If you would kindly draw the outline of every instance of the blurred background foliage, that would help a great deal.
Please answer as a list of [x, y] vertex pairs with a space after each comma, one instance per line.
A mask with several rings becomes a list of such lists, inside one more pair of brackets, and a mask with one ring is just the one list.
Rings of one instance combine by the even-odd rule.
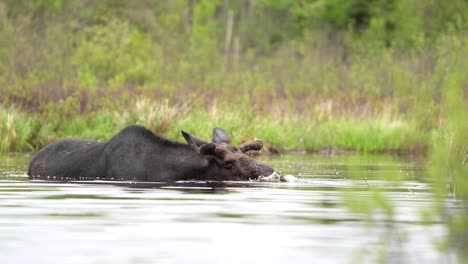
[[[3, 151], [35, 149], [64, 136], [83, 136], [64, 120], [81, 117], [88, 125], [101, 115], [109, 119], [107, 133], [100, 126], [85, 135], [103, 141], [123, 125], [140, 120], [162, 135], [179, 140], [178, 130], [184, 125], [201, 132], [208, 132], [206, 125], [224, 124], [230, 129], [237, 129], [241, 140], [253, 137], [255, 131], [262, 131], [270, 145], [287, 149], [304, 149], [312, 151], [328, 148], [364, 151], [389, 151], [426, 153], [434, 140], [442, 138], [448, 117], [444, 107], [451, 100], [443, 94], [452, 89], [465, 103], [467, 96], [466, 58], [468, 49], [466, 45], [468, 2], [464, 0], [443, 1], [433, 0], [240, 0], [236, 1], [224, 0], [141, 0], [135, 1], [113, 0], [94, 1], [42, 0], [2, 0], [0, 4], [0, 103], [5, 113], [2, 122], [28, 116], [26, 134], [16, 138], [20, 142], [4, 143]], [[195, 122], [181, 122], [181, 114], [173, 115], [172, 121], [164, 121], [164, 125], [137, 116], [149, 113], [133, 111], [143, 100], [149, 109], [172, 108]], [[2, 133], [11, 137], [8, 127], [3, 124]], [[132, 114], [136, 117], [120, 119]], [[14, 122], [20, 127], [24, 122]]]
[[[5, 112], [25, 114], [29, 118], [27, 134], [15, 138], [21, 142], [4, 143], [3, 151], [36, 149], [56, 139], [71, 135], [80, 136], [80, 131], [73, 131], [64, 120], [78, 117], [87, 120], [102, 115], [112, 119], [105, 134], [97, 128], [85, 135], [103, 141], [124, 124], [147, 118], [130, 118], [119, 120], [123, 113], [146, 116], [146, 112], [134, 113], [135, 106], [143, 99], [150, 108], [182, 107], [179, 112], [198, 122], [180, 124], [181, 114], [163, 125], [147, 123], [155, 132], [179, 140], [179, 124], [202, 132], [209, 131], [201, 123], [215, 125], [222, 120], [230, 128], [239, 130], [239, 140], [249, 138], [260, 129], [268, 142], [277, 147], [315, 151], [325, 148], [335, 148], [363, 151], [392, 151], [425, 153], [434, 138], [441, 138], [441, 128], [447, 118], [443, 113], [444, 89], [454, 89], [466, 101], [467, 94], [466, 63], [467, 47], [466, 43], [468, 4], [465, 0], [444, 1], [390, 0], [241, 0], [237, 1], [175, 0], [171, 1], [155, 0], [126, 1], [122, 0], [87, 1], [47, 0], [2, 0], [0, 4], [0, 103]], [[10, 133], [4, 124], [3, 134]]]
[[[36, 94], [50, 89], [54, 96], [62, 98], [78, 86], [87, 88], [92, 95], [110, 89], [145, 90], [174, 89], [184, 87], [210, 89], [265, 89], [310, 91], [322, 95], [332, 96], [338, 91], [354, 94], [363, 91], [382, 96], [397, 92], [411, 92], [417, 89], [406, 79], [427, 77], [432, 74], [438, 58], [434, 56], [440, 38], [448, 34], [465, 35], [467, 26], [467, 2], [463, 0], [444, 1], [384, 0], [321, 1], [277, 0], [207, 1], [187, 0], [163, 1], [159, 0], [133, 1], [106, 0], [102, 1], [35, 0], [31, 1], [3, 0], [0, 6], [1, 20], [2, 88], [12, 92], [10, 100], [33, 104], [28, 98], [32, 88]], [[390, 83], [401, 78], [403, 83]], [[381, 82], [373, 78], [384, 78]]]

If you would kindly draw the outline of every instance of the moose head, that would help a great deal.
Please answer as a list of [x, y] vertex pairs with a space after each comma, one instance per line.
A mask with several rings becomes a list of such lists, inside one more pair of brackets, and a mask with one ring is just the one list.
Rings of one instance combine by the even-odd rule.
[[260, 177], [264, 177], [276, 174], [271, 166], [258, 162], [245, 154], [249, 151], [258, 151], [262, 149], [263, 144], [260, 140], [244, 143], [238, 146], [233, 146], [228, 134], [221, 128], [213, 128], [212, 144], [197, 137], [191, 135], [184, 131], [181, 133], [191, 148], [200, 154], [209, 161], [210, 165], [222, 180], [242, 180], [257, 179]]

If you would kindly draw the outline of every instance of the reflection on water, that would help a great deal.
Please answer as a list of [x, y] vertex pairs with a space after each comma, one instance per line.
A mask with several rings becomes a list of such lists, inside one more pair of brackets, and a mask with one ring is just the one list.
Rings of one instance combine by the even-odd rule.
[[[420, 213], [431, 204], [431, 199], [422, 169], [416, 163], [383, 156], [322, 156], [310, 155], [277, 157], [269, 161], [281, 174], [293, 174], [301, 179], [295, 183], [181, 183], [168, 185], [154, 184], [100, 184], [29, 182], [25, 174], [28, 155], [0, 155], [0, 253], [3, 263], [253, 263], [373, 263], [378, 262], [401, 263], [446, 263], [452, 261], [450, 257], [438, 252], [433, 243], [446, 233], [443, 224], [437, 221], [424, 222]], [[378, 220], [372, 224], [366, 221], [367, 216], [351, 212], [343, 205], [343, 193], [350, 191], [362, 201], [369, 199], [369, 187], [377, 187], [386, 190], [395, 208], [395, 213], [391, 218], [383, 212], [376, 212], [373, 218]]]

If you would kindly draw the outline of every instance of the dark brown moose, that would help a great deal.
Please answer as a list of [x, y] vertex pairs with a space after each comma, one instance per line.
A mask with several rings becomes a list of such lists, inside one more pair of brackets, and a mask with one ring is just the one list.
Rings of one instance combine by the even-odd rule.
[[248, 157], [245, 153], [250, 150], [257, 151], [263, 147], [262, 141], [255, 141], [232, 147], [229, 136], [223, 129], [217, 128], [213, 129], [212, 144], [182, 131], [183, 136], [188, 144], [173, 142], [157, 136], [144, 126], [134, 125], [125, 128], [107, 142], [100, 142], [91, 140], [67, 139], [50, 144], [34, 155], [29, 165], [28, 172], [30, 179], [67, 180], [111, 180], [164, 182], [186, 180], [244, 180], [255, 179], [275, 174], [271, 166], [256, 161]]

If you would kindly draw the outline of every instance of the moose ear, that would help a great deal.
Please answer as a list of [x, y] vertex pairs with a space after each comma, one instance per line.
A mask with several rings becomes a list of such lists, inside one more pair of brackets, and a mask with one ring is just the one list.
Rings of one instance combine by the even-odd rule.
[[215, 155], [216, 151], [216, 145], [213, 143], [209, 143], [202, 145], [199, 149], [199, 153], [203, 155]]
[[191, 135], [184, 131], [180, 131], [187, 142], [195, 151], [199, 152], [199, 148], [202, 146], [207, 144], [208, 142]]
[[258, 140], [250, 142], [249, 142], [239, 145], [240, 150], [245, 153], [246, 152], [252, 150], [258, 151], [262, 149], [263, 145], [262, 141]]
[[213, 134], [212, 139], [213, 143], [219, 144], [224, 143], [230, 145], [231, 145], [231, 141], [226, 131], [220, 128], [214, 128], [213, 130]]

